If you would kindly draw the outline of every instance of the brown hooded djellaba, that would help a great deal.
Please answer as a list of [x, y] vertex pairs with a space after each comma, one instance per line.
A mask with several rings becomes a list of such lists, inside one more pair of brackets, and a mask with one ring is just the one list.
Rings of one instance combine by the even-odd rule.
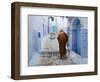
[[62, 58], [66, 57], [66, 44], [68, 41], [68, 35], [62, 30], [61, 30], [58, 35], [59, 48], [60, 57]]

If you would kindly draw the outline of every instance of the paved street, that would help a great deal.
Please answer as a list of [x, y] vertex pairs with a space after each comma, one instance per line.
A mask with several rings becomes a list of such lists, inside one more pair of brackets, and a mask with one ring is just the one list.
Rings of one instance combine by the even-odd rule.
[[80, 58], [82, 57], [72, 51], [69, 52], [71, 53], [66, 54], [66, 58], [64, 59], [60, 59], [60, 54], [58, 53], [42, 53], [38, 54], [38, 52], [35, 56], [34, 54], [33, 56], [30, 62], [29, 61], [29, 66], [44, 66], [57, 65], [68, 65], [81, 64], [86, 64], [87, 63], [87, 59], [85, 58]]

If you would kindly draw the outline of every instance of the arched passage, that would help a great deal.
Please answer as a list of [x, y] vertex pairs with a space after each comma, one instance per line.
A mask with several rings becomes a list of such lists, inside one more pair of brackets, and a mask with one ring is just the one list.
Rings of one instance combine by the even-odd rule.
[[77, 53], [80, 54], [81, 52], [81, 48], [80, 50], [81, 46], [80, 39], [81, 32], [80, 27], [81, 29], [80, 25], [80, 21], [79, 18], [74, 18], [72, 24], [72, 50]]

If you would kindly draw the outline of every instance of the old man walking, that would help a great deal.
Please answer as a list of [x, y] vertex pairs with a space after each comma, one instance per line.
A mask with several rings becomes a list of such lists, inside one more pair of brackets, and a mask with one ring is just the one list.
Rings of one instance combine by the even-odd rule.
[[61, 29], [58, 35], [59, 48], [60, 58], [62, 59], [66, 57], [66, 44], [68, 41], [68, 35]]

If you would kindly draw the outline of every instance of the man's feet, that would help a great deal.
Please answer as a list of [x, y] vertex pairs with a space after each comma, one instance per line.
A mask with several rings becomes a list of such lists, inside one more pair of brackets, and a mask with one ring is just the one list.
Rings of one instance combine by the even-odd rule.
[[62, 59], [66, 59], [68, 57], [65, 55], [60, 57]]

